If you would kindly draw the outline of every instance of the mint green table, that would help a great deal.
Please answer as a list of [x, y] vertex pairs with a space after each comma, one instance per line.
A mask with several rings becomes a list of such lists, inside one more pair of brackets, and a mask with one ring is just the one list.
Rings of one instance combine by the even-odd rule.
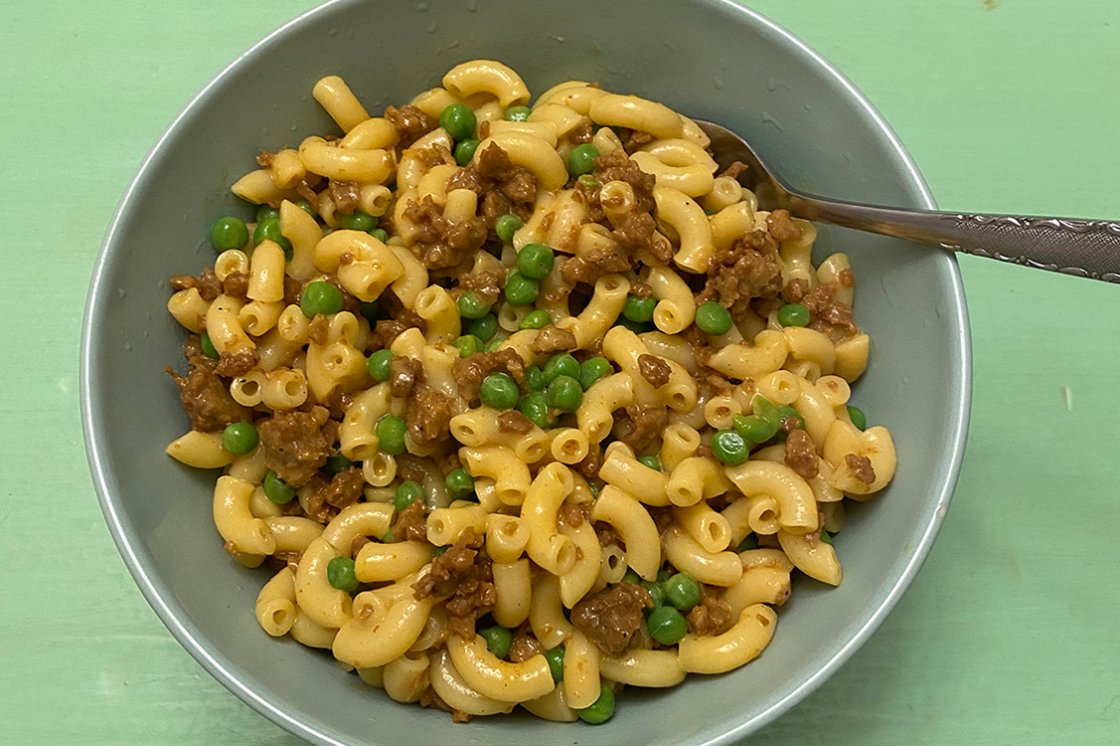
[[[88, 476], [78, 420], [77, 364], [80, 322], [89, 274], [110, 214], [141, 158], [178, 110], [214, 74], [259, 37], [313, 5], [313, 0], [166, 3], [59, 0], [49, 5], [9, 2], [0, 7], [0, 223], [4, 268], [0, 275], [0, 478], [0, 744], [190, 744], [256, 746], [300, 743], [246, 707], [207, 675], [168, 634], [136, 590], [106, 531]], [[967, 258], [961, 261], [972, 317], [976, 380], [971, 435], [959, 488], [937, 545], [912, 588], [878, 634], [824, 687], [761, 734], [754, 743], [883, 746], [929, 744], [1120, 745], [1120, 288]], [[846, 73], [880, 109], [914, 156], [943, 208], [1120, 219], [1120, 4], [1115, 0], [758, 0], [753, 6], [800, 36]]]

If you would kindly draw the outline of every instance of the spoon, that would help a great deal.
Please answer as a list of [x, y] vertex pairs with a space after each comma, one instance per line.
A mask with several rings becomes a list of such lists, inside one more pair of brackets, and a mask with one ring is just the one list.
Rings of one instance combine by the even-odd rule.
[[823, 198], [794, 190], [771, 170], [742, 138], [721, 125], [697, 119], [699, 125], [712, 141], [710, 147], [722, 169], [738, 160], [749, 166], [739, 179], [755, 192], [761, 204], [773, 209], [784, 208], [796, 217], [935, 245], [945, 249], [1081, 277], [1120, 283], [1120, 222], [1073, 219], [956, 213], [881, 207]]

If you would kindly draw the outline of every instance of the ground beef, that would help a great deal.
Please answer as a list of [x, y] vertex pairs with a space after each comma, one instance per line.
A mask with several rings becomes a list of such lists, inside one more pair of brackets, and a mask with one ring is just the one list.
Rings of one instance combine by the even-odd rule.
[[404, 324], [397, 320], [393, 319], [383, 319], [376, 322], [367, 342], [367, 351], [372, 351], [390, 348], [395, 339], [408, 328]]
[[222, 282], [218, 278], [213, 269], [205, 268], [197, 278], [190, 275], [178, 274], [171, 277], [169, 283], [172, 289], [176, 291], [193, 288], [197, 288], [201, 297], [207, 301], [212, 301], [222, 294], [223, 290]]
[[728, 250], [717, 253], [710, 259], [705, 287], [696, 300], [698, 304], [714, 300], [729, 308], [734, 306], [743, 307], [753, 298], [774, 298], [781, 289], [782, 274], [776, 244], [772, 237], [764, 231], [754, 231], [734, 242]]
[[405, 217], [417, 227], [409, 249], [430, 269], [441, 269], [456, 266], [465, 258], [481, 248], [487, 236], [486, 227], [475, 221], [449, 221], [443, 217], [443, 209], [428, 195], [420, 202], [410, 202], [404, 212]]
[[650, 213], [633, 211], [625, 215], [615, 229], [611, 231], [611, 235], [624, 251], [633, 257], [645, 249], [654, 254], [655, 248], [653, 239], [656, 224]]
[[243, 348], [234, 352], [221, 352], [215, 371], [218, 375], [228, 377], [235, 377], [243, 375], [254, 368], [258, 363], [260, 359], [259, 353], [255, 347]]
[[527, 622], [519, 626], [514, 633], [512, 643], [507, 657], [511, 662], [518, 663], [527, 660], [535, 655], [544, 653], [544, 647], [531, 632], [531, 625]]
[[329, 183], [328, 192], [334, 204], [336, 213], [344, 215], [350, 215], [359, 207], [360, 195], [360, 185], [355, 181], [337, 181], [332, 179]]
[[587, 143], [592, 141], [594, 134], [593, 129], [590, 123], [584, 122], [579, 125], [569, 133], [568, 138], [570, 142], [577, 145]]
[[577, 528], [589, 519], [589, 513], [585, 507], [575, 503], [565, 502], [560, 507], [558, 513], [559, 520], [573, 528]]
[[506, 273], [501, 270], [488, 270], [463, 275], [459, 278], [458, 289], [462, 291], [470, 290], [474, 291], [481, 302], [486, 305], [493, 305], [499, 298], [506, 279]]
[[237, 271], [231, 271], [222, 282], [222, 292], [226, 295], [244, 301], [248, 299], [249, 274]]
[[355, 535], [351, 542], [349, 549], [349, 556], [356, 557], [357, 555], [364, 546], [373, 542], [366, 536], [360, 533]]
[[808, 480], [816, 477], [819, 472], [819, 460], [815, 446], [810, 436], [802, 429], [797, 429], [788, 434], [785, 447], [785, 463], [804, 479]]
[[365, 481], [361, 468], [353, 466], [336, 474], [317, 491], [326, 503], [337, 508], [344, 508], [356, 502], [362, 496]]
[[500, 414], [498, 418], [499, 432], [523, 434], [529, 432], [534, 426], [532, 421], [518, 410], [512, 409]]
[[800, 303], [810, 289], [808, 281], [803, 279], [794, 279], [786, 283], [782, 291], [782, 295], [788, 303]]
[[285, 305], [299, 305], [303, 289], [303, 283], [289, 276], [285, 276], [283, 285], [284, 293], [283, 301]]
[[423, 381], [423, 368], [420, 362], [413, 358], [405, 356], [393, 356], [390, 361], [390, 369], [389, 378], [391, 395], [400, 398], [408, 397], [417, 383]]
[[630, 281], [630, 285], [629, 294], [642, 299], [652, 297], [653, 293], [653, 288], [648, 284], [636, 279]]
[[767, 218], [767, 228], [772, 238], [779, 242], [783, 242], [787, 240], [796, 239], [802, 237], [802, 231], [791, 219], [788, 210], [782, 209], [778, 209], [771, 212]]
[[328, 343], [331, 322], [331, 318], [325, 314], [316, 314], [312, 319], [308, 327], [308, 337], [311, 342], [320, 345], [324, 345]]
[[392, 106], [386, 107], [383, 117], [390, 122], [400, 135], [400, 148], [406, 148], [426, 134], [436, 128], [437, 122], [422, 111], [409, 103], [399, 108]]
[[624, 150], [628, 153], [632, 153], [655, 140], [655, 136], [647, 132], [639, 130], [624, 129], [621, 138]]
[[394, 541], [412, 540], [419, 541], [427, 541], [426, 518], [424, 506], [422, 500], [416, 500], [398, 514], [392, 529], [392, 537]]
[[275, 158], [275, 153], [266, 149], [262, 149], [256, 156], [256, 162], [263, 168], [270, 168], [272, 165]]
[[577, 341], [575, 335], [570, 331], [559, 328], [552, 323], [539, 330], [534, 340], [530, 345], [530, 351], [537, 353], [548, 353], [571, 350], [577, 348]]
[[809, 327], [826, 334], [836, 339], [859, 333], [859, 328], [853, 321], [852, 306], [835, 299], [835, 289], [832, 285], [820, 284], [804, 293], [801, 299], [797, 301], [808, 309], [810, 318]]
[[671, 506], [646, 506], [647, 511], [655, 523], [659, 535], [666, 530], [674, 523], [676, 519]]
[[315, 406], [309, 411], [291, 411], [275, 413], [271, 418], [263, 420], [258, 427], [260, 441], [264, 448], [266, 465], [291, 486], [300, 487], [307, 484], [334, 451], [338, 423], [331, 419], [327, 407]]
[[573, 286], [578, 282], [582, 282], [592, 286], [603, 274], [620, 273], [632, 269], [636, 262], [619, 248], [600, 247], [589, 250], [581, 257], [570, 257], [564, 263], [560, 270], [562, 280], [567, 284]]
[[621, 547], [625, 546], [620, 534], [616, 530], [613, 525], [605, 522], [599, 522], [594, 525], [594, 529], [601, 547], [605, 548], [609, 546], [616, 545]]
[[409, 399], [405, 418], [409, 434], [418, 445], [428, 445], [446, 440], [450, 437], [449, 422], [454, 414], [452, 407], [453, 400], [445, 394], [421, 385], [414, 389], [413, 395]]
[[735, 161], [727, 167], [724, 171], [719, 174], [717, 178], [727, 176], [736, 179], [744, 172], [748, 170], [749, 166], [741, 161]]
[[626, 407], [623, 411], [631, 426], [630, 430], [619, 439], [637, 452], [643, 451], [661, 435], [668, 423], [668, 413], [663, 406], [632, 404]]
[[317, 474], [307, 483], [312, 491], [306, 502], [307, 506], [308, 516], [316, 521], [324, 524], [328, 523], [342, 511], [326, 502], [325, 488], [328, 483]]
[[466, 639], [473, 639], [477, 618], [491, 611], [497, 603], [497, 593], [493, 583], [491, 561], [484, 548], [484, 537], [476, 534], [473, 528], [467, 528], [443, 554], [433, 559], [430, 571], [413, 586], [415, 598], [419, 600], [430, 597], [446, 600], [445, 607], [448, 613], [448, 630]]
[[653, 607], [653, 602], [647, 590], [638, 585], [627, 583], [622, 583], [584, 598], [571, 611], [571, 623], [605, 654], [615, 656], [623, 654], [635, 640], [640, 641], [641, 637], [635, 635], [643, 619], [643, 609]]
[[302, 178], [296, 183], [295, 188], [296, 192], [307, 201], [312, 211], [318, 213], [320, 206], [319, 194], [315, 192], [313, 187], [315, 183], [318, 183], [319, 179], [316, 175], [313, 182], [309, 182], [307, 178]]
[[869, 458], [865, 456], [860, 456], [850, 453], [845, 456], [846, 462], [856, 478], [861, 482], [865, 484], [871, 484], [875, 481], [876, 476]]
[[230, 424], [243, 421], [251, 421], [252, 415], [251, 410], [239, 404], [233, 399], [225, 385], [212, 369], [207, 358], [191, 357], [191, 370], [186, 377], [178, 376], [170, 367], [165, 370], [173, 377], [180, 392], [180, 400], [184, 411], [190, 419], [193, 430], [204, 432], [213, 432], [221, 430]]
[[603, 457], [600, 442], [593, 440], [589, 445], [589, 450], [587, 455], [576, 467], [586, 479], [593, 479], [597, 477], [601, 466], [603, 462]]
[[701, 584], [701, 602], [693, 607], [687, 616], [689, 632], [698, 637], [720, 634], [728, 628], [732, 621], [731, 607], [718, 598], [713, 588], [706, 584]]
[[512, 212], [525, 221], [531, 216], [537, 189], [536, 179], [526, 167], [513, 164], [508, 155], [500, 146], [492, 143], [474, 161], [452, 175], [448, 182], [448, 191], [458, 188], [472, 189], [479, 197], [486, 228], [492, 228], [495, 220], [502, 215]]
[[649, 354], [641, 354], [638, 358], [638, 365], [639, 371], [643, 378], [652, 386], [656, 389], [658, 389], [667, 384], [670, 379], [672, 371], [671, 367], [662, 358]]
[[655, 176], [642, 171], [637, 163], [633, 161], [623, 151], [616, 151], [610, 155], [597, 157], [594, 162], [596, 170], [594, 175], [601, 183], [605, 184], [611, 181], [624, 181], [629, 184], [633, 190], [635, 198], [635, 211], [641, 213], [647, 213], [654, 208], [653, 191], [656, 184]]
[[511, 348], [504, 348], [494, 352], [486, 353], [473, 353], [468, 357], [455, 360], [452, 370], [460, 395], [469, 401], [478, 397], [482, 382], [486, 376], [495, 371], [508, 373], [519, 385], [525, 381], [524, 363], [519, 354]]
[[718, 396], [730, 395], [735, 390], [735, 385], [728, 379], [720, 373], [709, 368], [704, 367], [698, 370], [696, 378], [699, 385], [705, 386]]

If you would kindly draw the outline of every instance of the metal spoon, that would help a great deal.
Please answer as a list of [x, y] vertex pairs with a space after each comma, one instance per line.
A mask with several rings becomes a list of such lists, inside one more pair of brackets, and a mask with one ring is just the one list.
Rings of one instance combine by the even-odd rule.
[[1120, 222], [1057, 218], [967, 214], [880, 207], [827, 199], [803, 193], [790, 187], [768, 167], [742, 138], [717, 123], [696, 120], [711, 140], [711, 149], [721, 169], [738, 160], [749, 166], [739, 179], [758, 196], [760, 203], [770, 209], [784, 208], [799, 218], [937, 245], [945, 249], [1071, 275], [1120, 283]]

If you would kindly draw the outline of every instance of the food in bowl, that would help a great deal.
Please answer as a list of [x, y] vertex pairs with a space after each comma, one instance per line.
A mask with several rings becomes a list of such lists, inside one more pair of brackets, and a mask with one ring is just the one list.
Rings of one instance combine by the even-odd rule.
[[671, 687], [691, 673], [720, 674], [753, 661], [769, 643], [794, 570], [833, 586], [842, 575], [831, 537], [843, 524], [843, 498], [865, 500], [893, 479], [896, 456], [890, 434], [849, 403], [850, 386], [866, 369], [869, 339], [852, 321], [854, 278], [844, 253], [811, 264], [815, 228], [781, 210], [761, 211], [753, 194], [738, 183], [739, 163], [720, 173], [698, 125], [661, 104], [572, 80], [555, 85], [529, 106], [529, 90], [515, 71], [495, 61], [458, 64], [436, 88], [373, 118], [338, 76], [319, 80], [313, 94], [343, 131], [256, 156], [260, 167], [235, 183], [234, 194], [259, 206], [253, 223], [228, 215], [212, 224], [215, 264], [197, 276], [175, 275], [168, 310], [191, 333], [184, 345], [190, 371], [173, 375], [192, 428], [166, 450], [188, 466], [224, 469], [214, 488], [214, 521], [230, 555], [248, 568], [267, 564], [274, 573], [256, 599], [256, 616], [264, 631], [322, 649], [395, 700], [448, 709], [458, 721], [523, 708], [545, 719], [599, 723], [611, 717], [618, 686]]

